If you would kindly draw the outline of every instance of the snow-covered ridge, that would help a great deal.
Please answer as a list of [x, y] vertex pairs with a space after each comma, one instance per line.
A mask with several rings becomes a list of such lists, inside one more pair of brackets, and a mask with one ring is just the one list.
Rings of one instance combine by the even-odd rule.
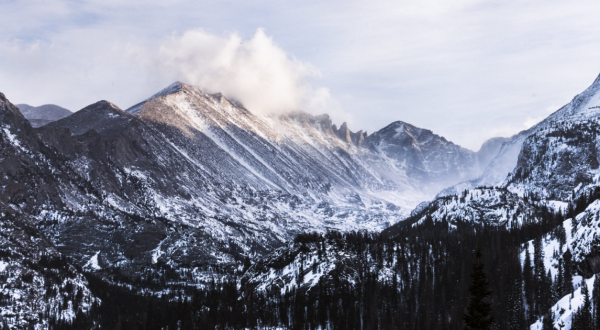
[[427, 220], [448, 222], [451, 226], [455, 226], [461, 222], [491, 225], [494, 226], [502, 226], [509, 229], [514, 228], [518, 228], [528, 223], [537, 222], [539, 205], [534, 202], [501, 188], [491, 187], [481, 187], [471, 190], [466, 190], [461, 194], [438, 199], [434, 202], [435, 210], [431, 213], [427, 213], [420, 218], [413, 226], [417, 226], [422, 224]]

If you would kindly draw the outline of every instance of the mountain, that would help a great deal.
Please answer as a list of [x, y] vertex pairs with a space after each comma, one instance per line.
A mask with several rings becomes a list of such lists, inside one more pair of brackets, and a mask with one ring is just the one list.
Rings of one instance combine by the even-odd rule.
[[445, 185], [472, 178], [478, 167], [476, 154], [428, 131], [402, 122], [395, 122], [372, 134], [350, 131], [347, 126], [335, 127], [327, 115], [315, 116], [299, 111], [269, 118], [258, 116], [220, 94], [208, 94], [195, 87], [177, 82], [126, 111], [107, 101], [97, 102], [69, 116], [36, 129], [27, 127], [22, 118], [4, 122], [11, 132], [21, 129], [18, 138], [6, 138], [28, 158], [11, 163], [14, 169], [7, 177], [11, 183], [3, 184], [2, 199], [6, 206], [35, 217], [42, 234], [77, 266], [83, 267], [95, 259], [93, 270], [99, 273], [110, 273], [118, 270], [136, 278], [142, 272], [157, 274], [165, 263], [176, 269], [187, 269], [196, 280], [211, 275], [215, 268], [236, 269], [248, 255], [263, 255], [284, 244], [297, 234], [305, 231], [352, 230], [379, 230], [404, 219], [418, 203], [430, 199]]
[[[454, 144], [428, 130], [418, 128], [407, 123], [398, 121], [391, 124], [367, 137], [364, 143], [374, 154], [384, 157], [396, 164], [402, 164], [404, 171], [409, 178], [417, 180], [419, 185], [424, 185], [430, 192], [437, 192], [442, 188], [450, 185], [458, 179], [468, 179], [477, 174], [478, 163], [477, 156], [472, 152]], [[378, 158], [376, 162], [381, 162]]]
[[20, 111], [25, 118], [28, 119], [33, 127], [39, 127], [45, 125], [49, 123], [66, 117], [72, 114], [72, 112], [66, 109], [56, 105], [48, 104], [36, 107], [31, 106], [26, 104], [17, 104], [16, 106]]
[[[402, 220], [420, 202], [431, 199], [441, 187], [472, 178], [479, 166], [476, 154], [424, 129], [402, 122], [395, 122], [370, 135], [361, 131], [354, 133], [344, 124], [338, 129], [327, 115], [314, 116], [301, 111], [270, 117], [258, 116], [220, 94], [208, 94], [198, 88], [177, 82], [126, 111], [107, 101], [100, 101], [66, 117], [36, 128], [2, 95], [2, 151], [0, 165], [4, 172], [0, 180], [0, 213], [13, 220], [4, 222], [5, 232], [25, 232], [44, 243], [22, 243], [4, 254], [3, 267], [15, 270], [15, 280], [24, 274], [39, 274], [40, 283], [54, 283], [47, 276], [69, 269], [81, 295], [66, 282], [68, 289], [45, 292], [47, 297], [62, 296], [71, 304], [45, 305], [56, 312], [52, 322], [70, 321], [76, 313], [89, 311], [97, 296], [105, 300], [106, 288], [90, 292], [91, 286], [83, 276], [97, 276], [107, 283], [119, 283], [158, 293], [176, 288], [183, 283], [203, 285], [226, 274], [240, 272], [247, 259], [265, 255], [305, 231], [356, 230], [376, 231]], [[30, 317], [31, 322], [50, 322], [47, 315]], [[38, 298], [21, 295], [15, 301], [27, 302]], [[17, 298], [17, 293], [2, 291]], [[44, 247], [30, 252], [38, 244]]]

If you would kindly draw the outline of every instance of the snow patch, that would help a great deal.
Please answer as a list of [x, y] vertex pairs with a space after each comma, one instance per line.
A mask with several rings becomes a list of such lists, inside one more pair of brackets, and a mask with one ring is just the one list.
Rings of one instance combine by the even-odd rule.
[[102, 268], [99, 264], [99, 259], [98, 259], [101, 252], [102, 251], [98, 251], [95, 255], [90, 258], [84, 266], [84, 268], [86, 268], [94, 270], [101, 270]]

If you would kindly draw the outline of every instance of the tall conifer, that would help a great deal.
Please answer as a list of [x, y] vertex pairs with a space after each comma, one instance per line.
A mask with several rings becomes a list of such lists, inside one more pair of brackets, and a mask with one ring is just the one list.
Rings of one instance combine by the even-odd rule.
[[600, 329], [600, 275], [596, 274], [592, 292], [593, 308], [593, 316], [595, 329]]
[[465, 330], [486, 330], [490, 329], [494, 318], [490, 315], [491, 311], [491, 303], [487, 302], [486, 299], [492, 292], [489, 288], [489, 284], [487, 280], [487, 276], [484, 271], [484, 264], [481, 260], [482, 254], [479, 246], [475, 252], [476, 260], [473, 266], [471, 277], [472, 281], [469, 291], [471, 296], [469, 305], [467, 311], [463, 316], [466, 326]]

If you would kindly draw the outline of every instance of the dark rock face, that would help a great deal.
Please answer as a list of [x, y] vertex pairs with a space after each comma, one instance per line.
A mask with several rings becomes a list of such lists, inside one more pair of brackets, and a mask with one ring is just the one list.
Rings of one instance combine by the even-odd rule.
[[600, 146], [597, 141], [597, 137], [600, 127], [596, 120], [576, 121], [563, 120], [555, 122], [548, 127], [540, 130], [526, 139], [521, 150], [515, 170], [507, 179], [512, 185], [526, 187], [530, 191], [554, 200], [569, 200], [575, 188], [579, 186], [584, 186], [594, 183], [594, 177], [599, 164], [598, 157], [598, 150]]
[[600, 251], [596, 250], [594, 252], [584, 257], [582, 261], [577, 264], [577, 270], [580, 275], [586, 278], [591, 278], [595, 274], [600, 273]]
[[66, 177], [60, 173], [56, 173], [56, 168], [61, 165], [57, 160], [59, 156], [54, 154], [52, 150], [46, 146], [39, 140], [30, 124], [22, 115], [17, 108], [6, 99], [3, 94], [0, 94], [0, 133], [2, 137], [0, 153], [0, 167], [2, 174], [0, 178], [0, 203], [6, 205], [11, 204], [28, 213], [34, 212], [41, 204], [46, 203], [59, 207], [63, 205], [58, 193], [58, 182]]
[[61, 198], [61, 186], [80, 194], [84, 194], [85, 182], [76, 176], [65, 175], [62, 171], [64, 158], [39, 140], [30, 124], [14, 106], [0, 92], [0, 271], [3, 283], [0, 293], [5, 297], [11, 297], [11, 303], [0, 306], [3, 321], [9, 322], [16, 327], [25, 328], [32, 324], [41, 324], [47, 316], [59, 309], [63, 301], [63, 294], [76, 295], [69, 287], [82, 291], [74, 305], [64, 306], [63, 320], [69, 320], [79, 311], [87, 311], [95, 299], [87, 287], [87, 281], [79, 271], [69, 263], [39, 228], [40, 219], [47, 210], [67, 207]]
[[26, 104], [17, 104], [16, 106], [20, 111], [26, 119], [28, 119], [33, 127], [40, 127], [57, 120], [67, 117], [73, 113], [66, 109], [56, 105], [48, 104], [36, 107], [31, 106]]

